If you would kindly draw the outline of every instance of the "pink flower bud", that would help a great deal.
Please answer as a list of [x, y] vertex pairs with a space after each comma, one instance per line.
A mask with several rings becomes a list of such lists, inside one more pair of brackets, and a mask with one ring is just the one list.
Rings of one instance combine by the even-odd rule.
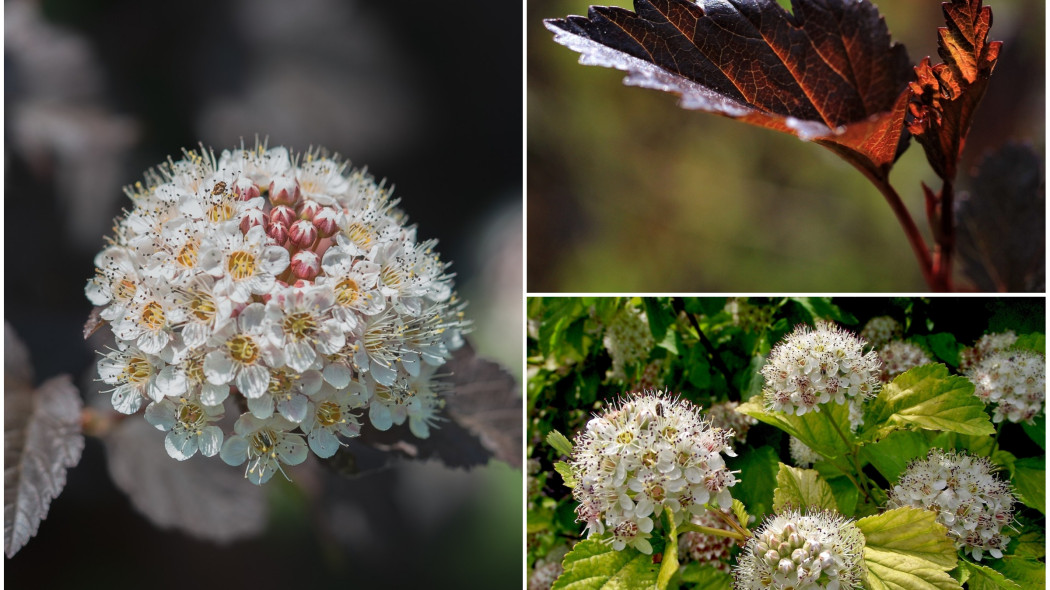
[[287, 226], [281, 223], [270, 223], [267, 227], [267, 235], [275, 241], [278, 245], [285, 246], [288, 242], [288, 230]]
[[271, 223], [279, 223], [287, 227], [291, 226], [295, 221], [297, 217], [293, 208], [285, 205], [278, 205], [270, 210], [269, 217]]
[[235, 182], [233, 186], [233, 190], [239, 199], [246, 201], [260, 196], [260, 190], [249, 177], [240, 177]]
[[297, 253], [291, 258], [291, 270], [296, 277], [306, 280], [313, 280], [320, 273], [320, 258], [311, 251], [305, 250]]
[[318, 236], [318, 231], [310, 221], [301, 219], [291, 225], [288, 230], [288, 237], [293, 244], [302, 248], [310, 248], [316, 240]]
[[260, 208], [249, 208], [243, 212], [240, 223], [241, 232], [246, 234], [251, 227], [264, 224], [266, 220], [266, 213]]
[[304, 200], [297, 209], [300, 219], [312, 220], [323, 207], [315, 201], [308, 200]]
[[293, 177], [281, 175], [274, 178], [269, 187], [269, 200], [275, 205], [284, 205], [295, 206], [300, 200], [300, 189], [297, 180]]
[[312, 219], [314, 225], [322, 237], [329, 237], [335, 234], [339, 230], [337, 222], [338, 213], [334, 208], [328, 207], [323, 207]]

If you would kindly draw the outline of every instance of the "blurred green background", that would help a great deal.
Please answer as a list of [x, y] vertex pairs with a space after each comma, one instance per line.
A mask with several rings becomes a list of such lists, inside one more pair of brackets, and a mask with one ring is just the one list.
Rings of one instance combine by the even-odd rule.
[[[527, 10], [528, 291], [532, 292], [791, 291], [865, 292], [927, 290], [905, 237], [884, 199], [858, 171], [823, 148], [788, 135], [754, 127], [711, 114], [679, 109], [674, 95], [622, 85], [623, 72], [577, 64], [578, 54], [554, 42], [542, 19], [587, 14], [586, 0], [531, 0]], [[985, 152], [1013, 139], [1030, 142], [1041, 155], [1044, 151], [1045, 3], [1039, 0], [990, 0], [995, 15], [991, 38], [1005, 41], [998, 64], [967, 141], [960, 176], [967, 175]], [[930, 54], [936, 64], [937, 26], [944, 26], [939, 0], [881, 0], [877, 3], [895, 40], [905, 44], [913, 63]], [[929, 240], [920, 181], [936, 189], [941, 185], [914, 140], [891, 173], [891, 180]], [[956, 185], [965, 191], [969, 181], [960, 177]]]

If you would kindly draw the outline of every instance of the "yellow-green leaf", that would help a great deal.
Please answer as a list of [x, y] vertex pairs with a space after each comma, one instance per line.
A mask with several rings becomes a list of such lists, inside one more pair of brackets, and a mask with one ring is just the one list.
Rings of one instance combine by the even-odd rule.
[[597, 539], [588, 539], [580, 542], [563, 559], [563, 573], [552, 586], [552, 590], [626, 590], [631, 589], [648, 590], [657, 588], [657, 577], [660, 566], [653, 563], [653, 558], [630, 547], [618, 552], [609, 545]]
[[1021, 590], [1021, 586], [1015, 582], [1006, 578], [1003, 574], [988, 567], [971, 562], [963, 562], [964, 566], [970, 574], [967, 583], [968, 590]]
[[808, 412], [801, 416], [780, 412], [772, 412], [765, 409], [761, 398], [756, 397], [737, 407], [738, 412], [751, 416], [762, 422], [772, 425], [797, 438], [816, 452], [830, 459], [835, 459], [849, 454], [858, 443], [856, 438], [850, 431], [847, 404], [840, 405], [832, 403], [822, 404], [819, 412]]
[[557, 430], [551, 430], [546, 437], [547, 443], [562, 455], [567, 456], [571, 456], [573, 452], [573, 445], [564, 435]]
[[777, 477], [777, 487], [774, 492], [774, 511], [780, 513], [786, 509], [794, 509], [802, 511], [817, 509], [826, 509], [837, 510], [836, 500], [829, 485], [821, 478], [818, 472], [814, 470], [794, 468], [781, 463]]
[[961, 590], [959, 583], [947, 573], [957, 566], [957, 558], [954, 543], [947, 535], [947, 529], [937, 521], [934, 513], [909, 507], [903, 507], [858, 520], [856, 524], [865, 535], [864, 559], [868, 570], [867, 581], [871, 590]]
[[971, 435], [989, 435], [995, 432], [985, 410], [985, 404], [974, 395], [974, 385], [964, 377], [949, 375], [947, 367], [941, 364], [929, 364], [907, 371], [885, 386], [871, 403], [865, 418], [865, 427], [859, 438], [870, 441], [883, 438], [893, 431], [908, 428], [955, 432]]

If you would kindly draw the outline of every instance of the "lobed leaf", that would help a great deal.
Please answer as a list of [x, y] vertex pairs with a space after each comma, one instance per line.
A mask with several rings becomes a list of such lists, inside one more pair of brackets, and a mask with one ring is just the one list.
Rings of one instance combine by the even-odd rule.
[[652, 556], [644, 554], [631, 547], [618, 551], [612, 549], [611, 544], [607, 544], [598, 539], [586, 539], [576, 544], [563, 560], [563, 574], [552, 584], [552, 590], [613, 590], [637, 588], [641, 589], [656, 588], [660, 566], [653, 563]]
[[128, 495], [134, 507], [160, 528], [175, 528], [195, 537], [224, 543], [261, 533], [267, 522], [266, 495], [263, 487], [247, 484], [242, 471], [198, 454], [183, 462], [177, 462], [167, 455], [157, 431], [144, 420], [125, 420], [105, 438], [109, 471], [114, 483]]
[[931, 447], [922, 434], [917, 432], [901, 430], [893, 432], [878, 442], [864, 446], [861, 450], [861, 456], [870, 463], [890, 483], [896, 482], [902, 472], [913, 459], [925, 457]]
[[[5, 374], [4, 409], [4, 505], [5, 555], [10, 558], [37, 533], [41, 521], [46, 518], [52, 500], [57, 497], [65, 486], [67, 469], [78, 464], [84, 446], [80, 418], [82, 403], [77, 390], [67, 375], [46, 380], [35, 392], [27, 382], [8, 381]], [[5, 342], [10, 346], [11, 341], [5, 338]]]
[[981, 291], [1045, 291], [1045, 194], [1042, 167], [1043, 158], [1027, 145], [1011, 143], [990, 154], [979, 165], [970, 193], [959, 197], [955, 207], [956, 239], [962, 271]]
[[552, 430], [548, 434], [546, 438], [548, 444], [554, 448], [559, 454], [566, 456], [571, 456], [573, 451], [573, 445], [562, 433], [556, 430]]
[[777, 487], [774, 493], [774, 499], [773, 508], [776, 513], [792, 509], [803, 511], [817, 509], [838, 510], [837, 502], [831, 488], [820, 476], [817, 471], [792, 467], [781, 463], [777, 477]]
[[902, 507], [858, 520], [856, 524], [865, 536], [864, 560], [868, 570], [867, 581], [871, 590], [960, 590], [961, 585], [946, 572], [956, 567], [957, 559], [954, 543], [947, 535], [947, 529], [937, 521], [934, 513], [909, 507]]
[[1016, 581], [1022, 588], [1045, 588], [1046, 575], [1044, 562], [1032, 559], [1007, 555], [997, 564], [997, 569], [1012, 581]]
[[581, 54], [580, 63], [626, 70], [625, 84], [656, 89], [680, 95], [682, 108], [707, 111], [821, 143], [867, 173], [884, 179], [907, 137], [902, 135], [908, 99], [909, 61], [904, 46], [891, 42], [886, 23], [868, 0], [845, 2], [830, 0], [793, 0], [793, 15], [772, 0], [634, 0], [635, 12], [615, 7], [591, 6], [587, 18], [575, 16], [544, 21], [556, 41]]
[[801, 416], [780, 412], [766, 411], [761, 397], [755, 397], [737, 407], [737, 411], [755, 418], [760, 421], [774, 426], [797, 438], [816, 452], [830, 459], [834, 459], [849, 454], [855, 445], [859, 444], [854, 434], [850, 431], [847, 404], [840, 405], [832, 403], [822, 404], [819, 412], [808, 412]]
[[982, 0], [953, 0], [942, 4], [947, 26], [939, 28], [939, 42], [938, 53], [944, 62], [931, 67], [929, 57], [924, 58], [915, 68], [917, 80], [909, 84], [911, 95], [909, 109], [913, 118], [907, 127], [924, 148], [929, 162], [938, 175], [949, 182], [955, 177], [958, 159], [963, 149], [974, 112], [984, 93], [990, 76], [996, 64], [1001, 42], [988, 42], [987, 38], [992, 22], [992, 10], [988, 7], [982, 7]]
[[866, 424], [859, 438], [870, 441], [882, 438], [895, 430], [911, 427], [933, 430], [949, 431], [978, 436], [993, 434], [994, 429], [985, 410], [985, 404], [974, 395], [974, 386], [966, 377], [948, 375], [948, 368], [940, 364], [929, 364], [907, 371], [885, 386], [871, 403], [865, 418]]
[[967, 587], [971, 590], [1021, 590], [1021, 587], [1015, 582], [1007, 578], [1001, 573], [986, 566], [971, 562], [963, 561], [961, 566], [966, 569], [969, 575], [967, 579]]

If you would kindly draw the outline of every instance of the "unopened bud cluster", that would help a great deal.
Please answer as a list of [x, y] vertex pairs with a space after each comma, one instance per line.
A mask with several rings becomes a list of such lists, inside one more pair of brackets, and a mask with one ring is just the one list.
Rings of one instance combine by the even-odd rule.
[[654, 525], [666, 508], [670, 509], [676, 523], [680, 524], [690, 515], [703, 513], [707, 502], [712, 499], [725, 509], [732, 506], [729, 488], [737, 483], [736, 476], [726, 468], [721, 452], [735, 456], [726, 445], [733, 432], [711, 427], [699, 414], [699, 409], [688, 401], [667, 397], [661, 392], [646, 392], [610, 405], [604, 413], [592, 419], [576, 437], [570, 463], [576, 482], [573, 493], [578, 503], [577, 520], [585, 523], [588, 535], [610, 533], [607, 539], [617, 551], [630, 545], [647, 554], [653, 552], [649, 541]]
[[869, 320], [862, 329], [859, 335], [861, 339], [865, 340], [872, 348], [879, 348], [892, 341], [901, 337], [902, 333], [902, 328], [899, 322], [890, 316], [877, 316]]
[[932, 360], [921, 347], [907, 341], [895, 340], [888, 343], [877, 352], [882, 365], [880, 377], [884, 383], [891, 381], [896, 377], [913, 368], [932, 363]]
[[987, 458], [971, 456], [964, 452], [948, 452], [933, 448], [925, 459], [917, 459], [910, 464], [890, 491], [888, 507], [908, 506], [937, 512], [937, 521], [946, 526], [957, 547], [962, 548], [976, 559], [981, 560], [985, 551], [999, 559], [1011, 539], [1000, 531], [1012, 521], [1014, 497], [1008, 484], [992, 474], [993, 465]]
[[[679, 560], [683, 562], [689, 560], [705, 565], [710, 565], [722, 571], [729, 572], [728, 560], [730, 556], [730, 551], [735, 543], [733, 539], [727, 536], [713, 535], [695, 531], [690, 531], [681, 535], [678, 540]], [[702, 514], [693, 516], [691, 520], [693, 524], [716, 529], [730, 530], [723, 520], [717, 517], [710, 511], [707, 511]]]
[[[232, 465], [247, 463], [247, 478], [262, 483], [284, 464], [302, 463], [309, 448], [323, 458], [336, 453], [341, 438], [359, 435], [358, 411], [367, 411], [371, 424], [382, 431], [407, 420], [414, 435], [426, 438], [443, 403], [434, 375], [461, 343], [462, 306], [452, 291], [452, 280], [430, 241], [420, 242], [386, 189], [366, 174], [319, 150], [293, 157], [285, 148], [195, 153], [147, 172], [145, 182], [126, 189], [133, 207], [117, 222], [108, 246], [95, 257], [96, 276], [87, 283], [86, 294], [116, 335], [116, 348], [98, 362], [101, 379], [111, 386], [113, 408], [130, 415], [149, 402], [145, 419], [168, 434], [164, 444], [172, 457], [183, 461], [197, 452], [221, 458]], [[231, 436], [217, 426], [226, 405], [240, 413]]]
[[612, 366], [609, 372], [609, 378], [622, 380], [626, 378], [626, 368], [646, 360], [654, 344], [646, 315], [643, 311], [637, 310], [629, 304], [618, 310], [606, 328], [603, 343], [612, 360]]
[[734, 571], [736, 590], [776, 589], [781, 590], [844, 590], [860, 587], [864, 568], [862, 561], [864, 538], [858, 527], [845, 517], [830, 511], [802, 514], [796, 511], [788, 511], [768, 519], [747, 543]]
[[985, 358], [995, 353], [1005, 351], [1014, 346], [1018, 338], [1012, 330], [1000, 333], [985, 334], [979, 338], [973, 347], [963, 349], [960, 353], [960, 370], [965, 372], [978, 364]]
[[975, 367], [969, 371], [968, 376], [975, 386], [975, 394], [987, 404], [994, 404], [993, 421], [998, 423], [1005, 420], [1016, 423], [1024, 421], [1031, 424], [1042, 409], [1045, 396], [1045, 358], [1036, 352], [1016, 351], [994, 353], [984, 359]]
[[762, 372], [765, 382], [763, 390], [765, 405], [769, 410], [796, 414], [800, 416], [810, 411], [819, 411], [818, 405], [832, 401], [840, 405], [849, 402], [852, 410], [855, 405], [859, 419], [859, 409], [864, 400], [874, 395], [879, 385], [880, 360], [875, 352], [864, 353], [865, 342], [851, 333], [826, 322], [819, 322], [814, 330], [801, 325], [773, 348]]

